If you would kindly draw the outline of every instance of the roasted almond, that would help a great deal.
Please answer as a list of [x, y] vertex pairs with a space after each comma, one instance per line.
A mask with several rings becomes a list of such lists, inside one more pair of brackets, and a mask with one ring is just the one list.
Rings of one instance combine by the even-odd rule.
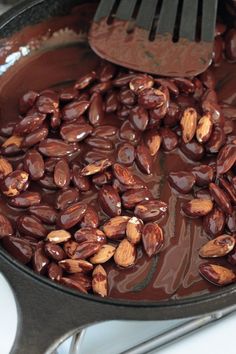
[[122, 202], [123, 206], [127, 209], [131, 209], [133, 208], [139, 203], [143, 201], [147, 201], [151, 199], [153, 199], [151, 192], [147, 189], [143, 189], [145, 188], [136, 190], [133, 189], [129, 190], [122, 194]]
[[164, 241], [163, 231], [159, 225], [154, 223], [148, 223], [143, 227], [142, 234], [142, 240], [144, 249], [148, 256], [151, 257], [156, 254], [160, 252], [161, 248], [163, 247]]
[[200, 265], [199, 270], [200, 274], [207, 280], [215, 285], [220, 286], [222, 286], [230, 284], [235, 282], [236, 278], [235, 274], [232, 270], [222, 266], [216, 264], [212, 264], [206, 263], [208, 264], [204, 264]]
[[126, 230], [126, 234], [128, 241], [130, 241], [133, 245], [137, 244], [141, 241], [143, 225], [143, 221], [134, 216], [135, 217], [130, 218], [130, 219], [127, 224]]
[[149, 201], [145, 201], [140, 203], [136, 205], [134, 212], [135, 216], [136, 216], [145, 222], [151, 221], [155, 221], [160, 219], [166, 214], [167, 210], [167, 205], [165, 202], [158, 200], [151, 200]]
[[6, 147], [5, 148], [11, 145], [14, 145], [18, 147], [19, 148], [20, 148], [22, 144], [23, 138], [15, 135], [12, 136], [5, 141], [2, 145], [2, 147]]
[[71, 205], [59, 213], [57, 221], [58, 226], [67, 230], [71, 228], [82, 221], [87, 209], [87, 204], [80, 203], [76, 203]]
[[83, 260], [69, 259], [65, 259], [57, 263], [68, 273], [72, 273], [87, 272], [92, 270], [93, 269], [93, 265], [87, 261]]
[[27, 208], [32, 206], [39, 205], [41, 201], [41, 195], [37, 192], [31, 192], [27, 191], [22, 193], [21, 194], [10, 199], [9, 202], [10, 205], [16, 208]]
[[6, 216], [0, 213], [0, 239], [4, 237], [5, 236], [9, 236], [13, 234], [13, 228], [10, 221], [9, 220]]
[[150, 175], [152, 173], [153, 167], [153, 158], [148, 148], [143, 144], [141, 144], [137, 146], [136, 151], [136, 161], [138, 166], [140, 170], [146, 174]]
[[10, 174], [13, 170], [12, 166], [8, 160], [4, 159], [6, 158], [0, 157], [0, 178], [4, 177]]
[[200, 252], [199, 250], [199, 255], [204, 258], [208, 258], [222, 257], [226, 255], [234, 249], [235, 244], [235, 240], [234, 236], [226, 235], [227, 234], [216, 237], [215, 239], [211, 240], [201, 247]]
[[155, 156], [159, 150], [161, 145], [162, 139], [161, 135], [157, 132], [150, 130], [145, 134], [145, 135], [144, 139], [147, 147], [148, 147], [149, 151], [151, 155], [151, 156]]
[[104, 297], [108, 295], [108, 283], [107, 274], [104, 268], [100, 265], [99, 265], [95, 267], [95, 268], [92, 275], [92, 288], [94, 293], [101, 296], [102, 297]]
[[62, 140], [58, 139], [44, 139], [39, 145], [39, 150], [44, 156], [51, 157], [63, 157], [68, 155], [74, 152], [79, 150], [78, 146], [76, 143], [70, 144], [67, 143]]
[[101, 243], [95, 242], [81, 242], [83, 243], [79, 243], [73, 256], [71, 257], [74, 259], [86, 259], [92, 256], [98, 252], [102, 246]]
[[25, 190], [28, 184], [28, 182], [29, 174], [22, 170], [15, 170], [5, 177], [3, 181], [1, 183], [1, 190], [3, 194], [9, 197], [13, 197], [17, 196], [24, 190]]
[[47, 236], [47, 240], [51, 242], [56, 244], [65, 242], [71, 239], [71, 235], [68, 231], [64, 230], [53, 230], [55, 231], [51, 231]]
[[168, 180], [171, 186], [177, 190], [179, 192], [184, 194], [188, 194], [192, 189], [196, 181], [196, 177], [191, 172], [179, 171], [177, 172], [171, 172], [169, 175]]
[[99, 251], [91, 258], [90, 257], [90, 262], [93, 264], [102, 264], [106, 262], [112, 258], [115, 252], [116, 248], [116, 247], [113, 246], [108, 244], [104, 244], [106, 245], [102, 245]]
[[198, 123], [196, 131], [196, 137], [199, 143], [204, 143], [208, 141], [210, 137], [212, 132], [213, 126], [212, 118], [210, 113], [206, 113], [203, 117], [202, 116], [198, 122]]
[[109, 159], [103, 159], [90, 164], [85, 167], [81, 170], [81, 175], [84, 176], [88, 176], [93, 175], [97, 173], [103, 172], [106, 169], [112, 165], [112, 161]]
[[225, 215], [223, 211], [216, 207], [214, 207], [210, 213], [203, 217], [203, 227], [205, 231], [209, 235], [214, 237], [222, 234], [225, 226], [226, 219]]
[[126, 231], [126, 227], [130, 217], [126, 216], [119, 216], [112, 218], [103, 225], [103, 230], [106, 236], [111, 239], [119, 239], [125, 236]]
[[135, 184], [135, 180], [133, 175], [127, 167], [120, 165], [122, 164], [115, 163], [113, 166], [113, 172], [115, 176], [120, 182], [121, 183], [125, 185], [131, 186]]
[[125, 268], [134, 265], [136, 258], [136, 251], [135, 246], [130, 243], [127, 239], [125, 239], [121, 241], [115, 252], [114, 256], [114, 260], [116, 264], [120, 266]]
[[106, 237], [104, 233], [100, 230], [96, 228], [90, 227], [82, 227], [84, 228], [80, 228], [74, 235], [75, 240], [79, 243], [86, 242], [92, 242], [99, 243], [103, 244], [106, 243]]
[[234, 144], [227, 144], [221, 149], [217, 157], [217, 173], [220, 174], [224, 174], [229, 171], [236, 161], [236, 145]]
[[119, 216], [121, 213], [121, 200], [119, 195], [117, 191], [112, 186], [106, 185], [101, 188], [98, 194], [98, 199], [103, 211], [109, 216], [112, 217]]
[[211, 200], [209, 199], [194, 199], [192, 200], [187, 202], [182, 206], [182, 210], [183, 210], [185, 214], [191, 217], [198, 217], [206, 215], [213, 209], [213, 204]]
[[184, 112], [180, 122], [180, 124], [182, 128], [182, 138], [184, 142], [185, 143], [186, 143], [190, 142], [193, 138], [196, 132], [197, 124], [197, 113], [195, 109], [193, 108], [186, 108]]
[[230, 199], [226, 193], [217, 185], [214, 183], [210, 183], [209, 185], [209, 189], [212, 197], [218, 205], [226, 214], [230, 214], [231, 215], [233, 210], [232, 207], [232, 205]]

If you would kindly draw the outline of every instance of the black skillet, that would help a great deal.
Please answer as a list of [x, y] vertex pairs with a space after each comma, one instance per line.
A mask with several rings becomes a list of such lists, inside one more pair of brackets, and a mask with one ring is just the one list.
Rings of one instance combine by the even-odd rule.
[[[20, 264], [4, 251], [0, 245], [0, 272], [4, 274], [11, 285], [17, 302], [18, 314], [18, 330], [12, 353], [16, 354], [39, 354], [48, 353], [57, 347], [59, 341], [64, 339], [78, 330], [93, 323], [109, 320], [166, 320], [196, 316], [213, 312], [236, 303], [236, 285], [229, 286], [218, 290], [213, 293], [180, 300], [172, 300], [155, 302], [141, 301], [126, 301], [111, 299], [103, 299], [90, 295], [84, 295], [64, 287], [36, 274], [28, 268]], [[65, 14], [73, 5], [85, 2], [77, 0], [34, 0], [24, 2], [11, 10], [0, 18], [0, 37], [4, 38], [23, 28], [28, 25], [38, 23], [51, 16]]]

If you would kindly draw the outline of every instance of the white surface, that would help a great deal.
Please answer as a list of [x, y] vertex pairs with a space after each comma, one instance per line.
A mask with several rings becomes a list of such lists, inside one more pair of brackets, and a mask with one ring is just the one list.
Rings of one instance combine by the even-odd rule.
[[[134, 345], [152, 337], [176, 325], [179, 321], [174, 321], [132, 322], [112, 321], [92, 326], [85, 332], [82, 342], [79, 354], [118, 354], [123, 351], [128, 349]], [[209, 353], [220, 354], [224, 353], [231, 354], [236, 354], [235, 336], [236, 320], [236, 312], [223, 319], [211, 325], [204, 328], [193, 334], [158, 351], [158, 353], [167, 354], [205, 354]], [[9, 285], [0, 273], [0, 350], [0, 354], [9, 354], [10, 350], [15, 338], [17, 323], [17, 311], [15, 301]], [[58, 354], [69, 354], [70, 339], [58, 349]]]
[[16, 305], [12, 291], [5, 279], [0, 272], [0, 354], [8, 354], [14, 341], [16, 333], [17, 325], [17, 312]]

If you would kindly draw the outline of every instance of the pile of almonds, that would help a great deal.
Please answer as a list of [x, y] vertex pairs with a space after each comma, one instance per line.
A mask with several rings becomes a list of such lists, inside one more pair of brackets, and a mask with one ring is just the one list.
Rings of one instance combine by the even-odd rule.
[[[159, 199], [155, 199], [140, 175], [151, 175], [160, 149], [168, 154], [178, 148], [184, 158], [195, 163], [191, 171], [171, 172], [168, 177], [170, 185], [178, 194], [194, 193], [194, 198], [181, 205], [185, 217], [202, 218], [204, 229], [211, 239], [199, 251], [199, 255], [204, 258], [227, 257], [229, 264], [227, 268], [217, 263], [205, 263], [200, 266], [200, 274], [215, 285], [225, 285], [236, 281], [235, 271], [229, 267], [236, 264], [235, 234], [236, 230], [236, 137], [234, 133], [234, 122], [228, 114], [229, 106], [220, 107], [217, 100], [214, 77], [210, 69], [198, 77], [190, 79], [178, 78], [160, 78], [123, 69], [103, 61], [100, 67], [80, 78], [74, 86], [56, 90], [48, 89], [41, 92], [31, 91], [24, 94], [19, 103], [19, 118], [17, 122], [11, 123], [0, 129], [2, 139], [0, 163], [0, 189], [7, 208], [19, 210], [19, 215], [15, 220], [4, 213], [0, 214], [0, 237], [3, 247], [22, 263], [27, 264], [40, 274], [48, 276], [52, 280], [85, 293], [92, 292], [101, 296], [107, 296], [109, 291], [106, 262], [122, 268], [132, 267], [136, 263], [137, 251], [141, 246], [149, 258], [161, 252], [165, 237], [159, 223], [168, 212], [168, 205]], [[90, 203], [90, 196], [97, 194], [97, 204]], [[53, 201], [47, 198], [52, 193]], [[135, 172], [138, 168], [139, 177]]]

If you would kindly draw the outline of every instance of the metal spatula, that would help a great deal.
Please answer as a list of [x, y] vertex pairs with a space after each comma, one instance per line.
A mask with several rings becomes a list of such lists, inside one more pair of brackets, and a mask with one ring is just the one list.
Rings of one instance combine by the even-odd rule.
[[170, 76], [192, 76], [204, 71], [211, 64], [217, 5], [217, 0], [101, 0], [96, 13], [90, 30], [89, 41], [92, 48], [98, 55], [110, 61], [123, 66], [140, 71], [161, 75]]

